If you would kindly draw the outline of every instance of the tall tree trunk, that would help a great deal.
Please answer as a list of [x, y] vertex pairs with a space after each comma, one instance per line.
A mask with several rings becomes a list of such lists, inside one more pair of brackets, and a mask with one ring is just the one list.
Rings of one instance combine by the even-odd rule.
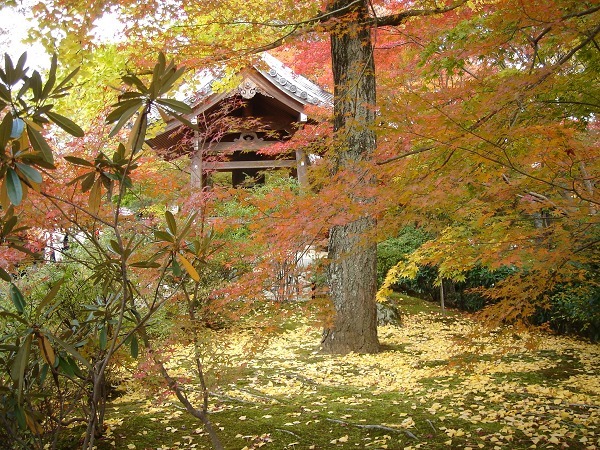
[[[379, 351], [376, 315], [376, 245], [372, 239], [375, 220], [367, 215], [343, 226], [335, 226], [330, 230], [328, 280], [336, 315], [332, 328], [323, 331], [322, 350], [329, 353], [345, 353], [352, 352], [370, 353]], [[331, 35], [332, 63], [335, 86], [334, 129], [338, 149], [336, 170], [353, 173], [359, 170], [360, 162], [371, 157], [376, 145], [375, 133], [373, 129], [376, 99], [373, 51], [369, 25], [363, 25], [367, 16], [367, 1], [356, 4], [352, 15], [341, 19], [340, 26]], [[373, 201], [361, 195], [361, 185], [354, 186], [353, 200], [358, 204]], [[331, 3], [329, 9], [336, 10], [350, 5], [352, 0], [336, 0]], [[371, 183], [368, 177], [363, 183]]]

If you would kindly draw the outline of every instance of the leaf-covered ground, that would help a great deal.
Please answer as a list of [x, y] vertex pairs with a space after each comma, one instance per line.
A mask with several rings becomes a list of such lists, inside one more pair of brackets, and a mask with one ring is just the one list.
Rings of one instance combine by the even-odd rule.
[[[327, 356], [318, 353], [319, 329], [306, 325], [299, 314], [287, 323], [287, 330], [263, 344], [254, 330], [221, 333], [214, 348], [219, 360], [219, 383], [212, 395], [211, 416], [217, 426], [226, 449], [348, 449], [352, 448], [423, 449], [502, 449], [551, 448], [600, 449], [600, 346], [565, 337], [517, 332], [510, 329], [486, 331], [465, 315], [440, 316], [438, 308], [407, 298], [404, 302], [407, 311], [401, 327], [386, 326], [379, 329], [384, 351], [375, 355]], [[172, 449], [211, 448], [208, 439], [199, 425], [184, 412], [173, 398], [156, 396], [139, 389], [140, 379], [134, 379], [120, 388], [127, 391], [112, 402], [108, 412], [108, 435], [99, 445], [100, 449]], [[190, 364], [189, 354], [182, 350], [169, 363], [180, 376], [185, 376]]]

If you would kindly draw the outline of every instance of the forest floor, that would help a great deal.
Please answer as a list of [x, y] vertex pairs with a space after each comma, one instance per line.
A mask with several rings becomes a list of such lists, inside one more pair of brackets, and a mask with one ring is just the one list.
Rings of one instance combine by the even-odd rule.
[[[572, 338], [518, 331], [508, 328], [491, 330], [482, 328], [469, 315], [457, 313], [442, 314], [437, 306], [407, 297], [399, 300], [403, 313], [402, 326], [380, 326], [379, 335], [384, 351], [374, 355], [329, 356], [318, 353], [320, 329], [307, 324], [304, 316], [297, 312], [287, 318], [284, 326], [266, 342], [255, 329], [222, 332], [212, 342], [212, 352], [216, 357], [216, 365], [209, 372], [212, 392], [210, 404], [211, 416], [226, 449], [418, 449], [510, 449], [545, 448], [600, 449], [600, 346]], [[98, 444], [99, 449], [197, 449], [212, 448], [200, 424], [188, 415], [172, 396], [161, 395], [139, 386], [148, 383], [133, 376], [120, 386], [122, 395], [111, 401], [107, 413], [107, 434]], [[186, 377], [191, 365], [189, 351], [180, 349], [169, 362], [177, 376]], [[196, 402], [200, 396], [197, 389], [190, 395]]]

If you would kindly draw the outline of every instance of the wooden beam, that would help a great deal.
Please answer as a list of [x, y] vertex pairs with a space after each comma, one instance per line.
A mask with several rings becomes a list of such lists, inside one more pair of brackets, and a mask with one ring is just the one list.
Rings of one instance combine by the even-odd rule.
[[236, 161], [214, 162], [203, 161], [203, 170], [210, 171], [210, 170], [223, 171], [242, 169], [253, 169], [257, 168], [259, 169], [282, 168], [295, 168], [297, 163], [296, 160], [263, 160], [259, 161]]
[[235, 151], [246, 151], [259, 150], [271, 146], [280, 142], [281, 141], [270, 141], [254, 140], [246, 141], [240, 140], [242, 141], [228, 142], [222, 142], [212, 143], [205, 147], [205, 151], [212, 153], [232, 153]]

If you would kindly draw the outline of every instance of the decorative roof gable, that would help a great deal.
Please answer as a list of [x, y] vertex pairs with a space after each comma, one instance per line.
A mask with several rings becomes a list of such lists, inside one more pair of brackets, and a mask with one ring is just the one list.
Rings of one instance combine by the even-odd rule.
[[243, 98], [252, 98], [257, 92], [272, 96], [278, 93], [277, 97], [284, 96], [300, 104], [295, 109], [301, 110], [304, 105], [312, 105], [329, 108], [333, 107], [333, 96], [314, 83], [293, 71], [276, 58], [268, 53], [262, 53], [260, 62], [242, 71], [243, 81], [234, 89], [227, 92], [215, 92], [213, 86], [224, 79], [224, 75], [217, 74], [213, 71], [205, 70], [199, 74], [199, 86], [194, 95], [185, 101], [197, 112], [207, 109], [225, 97], [238, 92]]

